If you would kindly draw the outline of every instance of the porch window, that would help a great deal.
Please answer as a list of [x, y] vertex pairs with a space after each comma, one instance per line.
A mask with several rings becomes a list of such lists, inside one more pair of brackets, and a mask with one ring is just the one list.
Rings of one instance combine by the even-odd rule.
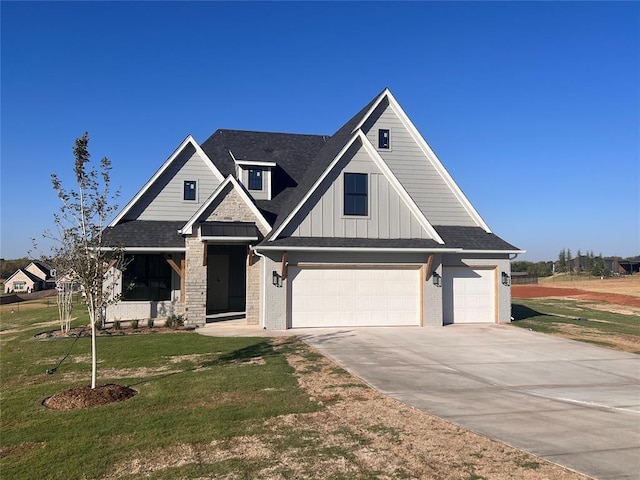
[[129, 261], [123, 274], [123, 283], [122, 300], [127, 301], [162, 301], [171, 299], [171, 282], [172, 272], [171, 268], [165, 259], [161, 255], [139, 254], [137, 255], [127, 255], [125, 260]]

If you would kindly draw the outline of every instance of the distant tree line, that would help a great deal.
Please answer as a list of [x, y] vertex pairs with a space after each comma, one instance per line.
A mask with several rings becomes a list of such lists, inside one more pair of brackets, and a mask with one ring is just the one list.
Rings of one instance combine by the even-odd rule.
[[[595, 256], [592, 250], [584, 254], [579, 249], [574, 257], [571, 250], [562, 248], [558, 254], [558, 258], [555, 262], [551, 261], [529, 262], [531, 261], [512, 261], [511, 266], [512, 272], [525, 272], [532, 276], [545, 277], [550, 276], [554, 273], [564, 273], [581, 275], [602, 276], [608, 276], [612, 274], [602, 254]], [[640, 255], [624, 258], [624, 260], [635, 262], [640, 261]]]
[[14, 273], [20, 268], [24, 268], [32, 261], [26, 257], [16, 259], [1, 259], [0, 264], [0, 278], [6, 279]]
[[585, 254], [578, 250], [574, 259], [570, 249], [562, 249], [559, 253], [556, 265], [556, 273], [582, 274], [586, 274], [594, 276], [608, 276], [612, 273], [607, 266], [601, 252], [598, 256], [594, 255], [593, 251], [589, 251]]
[[544, 277], [551, 276], [553, 271], [553, 262], [549, 261], [532, 262], [528, 261], [515, 261], [511, 263], [511, 268], [512, 272], [525, 272], [532, 276]]

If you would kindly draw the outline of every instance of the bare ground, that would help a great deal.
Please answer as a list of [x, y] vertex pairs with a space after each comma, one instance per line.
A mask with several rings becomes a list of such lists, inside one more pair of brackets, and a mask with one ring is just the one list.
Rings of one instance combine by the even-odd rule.
[[570, 277], [560, 276], [544, 278], [540, 279], [540, 284], [548, 287], [575, 288], [591, 292], [611, 293], [615, 294], [628, 295], [636, 297], [640, 297], [640, 274], [625, 276], [609, 277], [602, 279], [596, 277], [574, 276]]
[[[318, 479], [334, 476], [343, 477], [439, 479], [542, 479], [575, 480], [588, 478], [534, 456], [466, 430], [384, 396], [350, 375], [295, 338], [273, 338], [274, 347], [293, 346], [293, 352], [288, 355], [288, 362], [294, 368], [300, 387], [324, 407], [316, 413], [286, 415], [269, 420], [264, 424], [266, 434], [237, 437], [227, 440], [215, 440], [207, 444], [182, 444], [147, 452], [134, 453], [128, 461], [115, 465], [105, 478], [112, 479], [130, 475], [142, 477], [171, 468], [200, 463], [210, 464], [226, 460], [259, 460], [267, 465], [256, 474], [256, 478], [271, 479], [299, 478]], [[297, 437], [302, 441], [287, 446], [288, 439]], [[243, 475], [231, 474], [223, 478], [239, 478]]]

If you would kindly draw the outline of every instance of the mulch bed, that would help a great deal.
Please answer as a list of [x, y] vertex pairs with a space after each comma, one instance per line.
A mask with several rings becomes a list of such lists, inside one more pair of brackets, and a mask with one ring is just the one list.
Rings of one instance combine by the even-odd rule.
[[591, 292], [573, 288], [560, 288], [537, 285], [512, 285], [511, 290], [513, 298], [534, 298], [557, 297], [571, 297], [582, 300], [604, 302], [640, 308], [640, 298], [628, 295], [608, 293]]
[[[196, 327], [184, 326], [172, 328], [161, 326], [155, 326], [151, 328], [145, 326], [141, 326], [136, 329], [129, 327], [124, 327], [120, 329], [115, 329], [112, 327], [97, 330], [97, 336], [104, 337], [130, 335], [137, 335], [155, 333], [169, 333], [194, 331]], [[35, 338], [39, 340], [63, 338], [73, 338], [77, 336], [84, 337], [91, 337], [91, 328], [87, 326], [85, 327], [76, 327], [71, 329], [68, 333], [64, 333], [59, 329], [52, 330], [36, 334]]]
[[92, 389], [89, 385], [71, 388], [47, 398], [43, 401], [43, 405], [49, 408], [59, 410], [69, 410], [81, 408], [88, 408], [126, 400], [136, 395], [137, 391], [131, 388], [114, 384], [104, 384]]

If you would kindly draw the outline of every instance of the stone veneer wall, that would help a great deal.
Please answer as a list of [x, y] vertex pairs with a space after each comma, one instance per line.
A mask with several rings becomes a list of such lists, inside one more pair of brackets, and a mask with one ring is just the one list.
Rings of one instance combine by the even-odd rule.
[[254, 255], [250, 266], [249, 262], [250, 256], [247, 257], [246, 298], [246, 316], [247, 324], [257, 325], [260, 324], [262, 301], [261, 288], [262, 260], [256, 255]]
[[185, 324], [190, 325], [205, 325], [206, 321], [207, 266], [203, 264], [203, 255], [205, 244], [196, 237], [185, 237], [186, 257], [185, 305]]
[[213, 210], [206, 219], [210, 221], [226, 221], [249, 222], [254, 222], [263, 235], [267, 233], [252, 211], [237, 191], [230, 185], [226, 188], [229, 189], [219, 201], [219, 203], [212, 205]]
[[[206, 324], [207, 280], [207, 267], [202, 265], [205, 245], [195, 236], [185, 238], [186, 254], [185, 311], [187, 324], [196, 325], [202, 325]], [[222, 198], [211, 206], [212, 210], [206, 218], [210, 221], [229, 221], [254, 222], [264, 236], [268, 233], [264, 228], [241, 196], [232, 186], [228, 186]], [[247, 265], [246, 296], [246, 318], [248, 324], [259, 324], [261, 316], [261, 283], [262, 263], [259, 257], [254, 256], [253, 265]], [[195, 230], [194, 235], [199, 234]]]

